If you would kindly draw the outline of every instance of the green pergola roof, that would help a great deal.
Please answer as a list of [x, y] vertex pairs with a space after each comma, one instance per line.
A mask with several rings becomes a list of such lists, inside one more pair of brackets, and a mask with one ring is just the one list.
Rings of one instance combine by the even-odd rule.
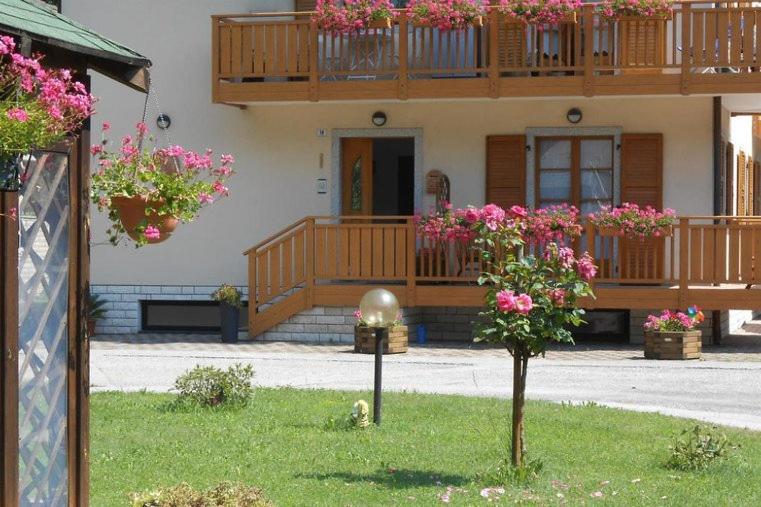
[[83, 26], [67, 17], [44, 5], [30, 0], [0, 0], [0, 30], [13, 34], [28, 37], [36, 41], [93, 57], [94, 59], [122, 64], [130, 67], [134, 70], [147, 68], [152, 64], [146, 57]]

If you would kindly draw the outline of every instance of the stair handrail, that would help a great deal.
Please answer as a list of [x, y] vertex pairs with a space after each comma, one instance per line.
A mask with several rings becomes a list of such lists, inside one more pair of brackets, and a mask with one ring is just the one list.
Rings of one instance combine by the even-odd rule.
[[258, 250], [268, 244], [272, 242], [294, 229], [305, 223], [314, 217], [307, 216], [298, 221], [291, 224], [287, 226], [251, 247], [244, 251], [243, 254], [245, 256], [249, 255], [249, 254]]

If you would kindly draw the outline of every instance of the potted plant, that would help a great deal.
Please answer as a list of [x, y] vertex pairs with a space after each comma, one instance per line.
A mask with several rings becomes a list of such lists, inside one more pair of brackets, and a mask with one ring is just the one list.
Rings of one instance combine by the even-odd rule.
[[105, 137], [111, 125], [104, 122], [102, 144], [92, 146], [91, 153], [98, 156], [98, 169], [92, 179], [92, 199], [100, 211], [107, 211], [112, 224], [109, 230], [109, 239], [114, 246], [126, 235], [134, 241], [137, 247], [162, 242], [169, 238], [180, 222], [193, 222], [203, 207], [230, 193], [224, 183], [233, 173], [231, 167], [234, 162], [232, 155], [221, 155], [219, 166], [213, 161], [211, 149], [201, 154], [174, 145], [164, 148], [143, 148], [147, 128], [144, 123], [137, 123], [137, 137], [124, 136], [117, 151], [109, 151], [109, 142]]
[[105, 316], [106, 311], [105, 307], [106, 301], [98, 295], [94, 294], [90, 294], [88, 298], [87, 315], [87, 333], [89, 338], [96, 334], [96, 329], [97, 321], [101, 319]]
[[[375, 350], [375, 329], [369, 326], [362, 316], [361, 312], [358, 308], [353, 315], [357, 320], [354, 330], [355, 340], [354, 353], [374, 354]], [[388, 338], [384, 344], [383, 350], [383, 354], [405, 353], [408, 349], [408, 330], [407, 326], [402, 324], [400, 316], [397, 319], [388, 330]]]
[[504, 14], [507, 21], [541, 25], [549, 24], [572, 23], [576, 23], [576, 11], [581, 8], [582, 3], [581, 0], [501, 0], [496, 9], [501, 13]]
[[435, 28], [441, 31], [456, 30], [463, 30], [469, 26], [481, 27], [486, 10], [481, 0], [411, 0], [407, 5], [407, 17], [414, 26]]
[[395, 16], [394, 7], [390, 0], [351, 0], [342, 2], [338, 0], [317, 0], [313, 18], [320, 29], [334, 34], [352, 34], [370, 28], [379, 29], [390, 28]]
[[[604, 0], [597, 8], [598, 16], [604, 21], [618, 24], [617, 50], [621, 60], [620, 64], [625, 67], [650, 67], [642, 69], [635, 69], [636, 72], [660, 72], [660, 67], [665, 64], [666, 56], [666, 20], [671, 19], [673, 15], [673, 0]], [[633, 72], [630, 68], [624, 72]]]
[[673, 227], [676, 223], [675, 210], [668, 208], [660, 211], [650, 206], [641, 207], [632, 203], [624, 203], [620, 206], [614, 207], [603, 207], [600, 211], [589, 214], [587, 218], [598, 229], [601, 236], [625, 236], [642, 240], [653, 237], [665, 237], [673, 234]]
[[238, 333], [240, 314], [240, 308], [242, 307], [241, 294], [236, 288], [228, 284], [223, 284], [212, 294], [212, 298], [219, 303], [221, 323], [221, 338], [223, 343], [236, 343], [238, 340]]
[[43, 68], [41, 56], [26, 57], [16, 52], [14, 38], [0, 35], [0, 189], [14, 191], [19, 189], [22, 158], [32, 150], [49, 148], [63, 140], [80, 127], [83, 121], [93, 113], [94, 97], [88, 93], [84, 85], [74, 80], [72, 70]]
[[659, 316], [649, 315], [644, 324], [645, 338], [644, 353], [646, 359], [670, 359], [674, 360], [697, 359], [701, 358], [702, 342], [702, 332], [695, 327], [704, 321], [704, 315], [697, 307], [691, 306], [686, 313], [664, 310]]

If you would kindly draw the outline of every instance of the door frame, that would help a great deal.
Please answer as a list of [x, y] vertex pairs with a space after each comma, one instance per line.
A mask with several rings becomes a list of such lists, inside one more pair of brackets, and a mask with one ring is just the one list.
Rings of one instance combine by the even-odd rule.
[[622, 131], [622, 127], [532, 127], [525, 130], [527, 148], [526, 161], [526, 204], [530, 207], [536, 207], [536, 162], [537, 138], [554, 137], [598, 137], [602, 136], [613, 137], [614, 148], [613, 153], [613, 206], [621, 204], [621, 155], [620, 151]]
[[422, 149], [423, 135], [423, 128], [363, 128], [359, 129], [331, 129], [331, 180], [330, 184], [331, 192], [331, 215], [340, 217], [342, 206], [341, 165], [342, 159], [341, 138], [412, 138], [414, 142], [414, 187], [413, 191], [414, 199], [413, 210], [422, 210], [424, 206], [423, 199], [423, 153]]

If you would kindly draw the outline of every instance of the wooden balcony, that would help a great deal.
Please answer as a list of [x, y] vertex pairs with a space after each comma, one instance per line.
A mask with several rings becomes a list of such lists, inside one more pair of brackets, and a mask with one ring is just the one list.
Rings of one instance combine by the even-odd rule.
[[673, 17], [666, 19], [628, 18], [609, 23], [596, 14], [594, 4], [587, 4], [575, 15], [575, 21], [540, 27], [508, 21], [495, 11], [488, 15], [483, 26], [448, 32], [410, 24], [402, 12], [392, 28], [372, 29], [348, 36], [320, 31], [307, 13], [219, 15], [212, 16], [212, 99], [218, 103], [244, 103], [264, 101], [293, 101], [500, 97], [742, 93], [761, 91], [761, 7], [751, 7], [751, 2], [699, 3], [688, 1], [677, 4]]
[[[299, 312], [315, 306], [354, 306], [370, 287], [382, 286], [394, 292], [403, 306], [483, 306], [484, 290], [475, 281], [484, 268], [474, 247], [450, 242], [433, 243], [419, 236], [410, 217], [354, 217], [308, 217], [292, 225], [248, 250], [249, 282], [249, 332], [252, 338]], [[682, 217], [670, 236], [643, 241], [615, 236], [604, 236], [589, 223], [579, 243], [594, 253], [600, 271], [593, 282], [596, 299], [586, 299], [582, 304], [589, 309], [646, 309], [683, 308], [694, 303], [705, 310], [761, 309], [761, 290], [753, 287], [761, 282], [761, 217]]]

